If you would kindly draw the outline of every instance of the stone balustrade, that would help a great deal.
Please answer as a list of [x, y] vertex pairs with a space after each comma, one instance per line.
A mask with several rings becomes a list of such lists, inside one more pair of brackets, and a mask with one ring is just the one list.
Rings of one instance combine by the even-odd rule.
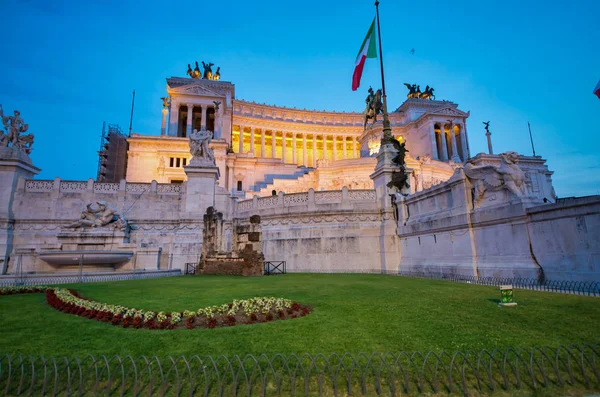
[[349, 190], [346, 186], [342, 190], [336, 191], [315, 191], [311, 189], [307, 192], [301, 193], [287, 194], [280, 192], [277, 196], [261, 197], [256, 196], [252, 199], [237, 202], [235, 206], [235, 211], [236, 217], [242, 218], [257, 214], [263, 216], [275, 215], [291, 213], [301, 213], [310, 211], [319, 213], [324, 212], [330, 212], [350, 210], [372, 210], [377, 207], [376, 194], [376, 190]]
[[65, 181], [58, 178], [52, 180], [25, 180], [23, 189], [27, 192], [48, 192], [57, 191], [67, 193], [84, 193], [90, 191], [96, 193], [112, 193], [125, 192], [133, 194], [141, 194], [145, 193], [160, 194], [179, 194], [182, 190], [182, 184], [178, 183], [173, 184], [165, 183], [158, 183], [154, 181], [150, 183], [133, 183], [123, 180], [118, 183], [104, 183], [96, 182], [92, 179], [85, 181]]

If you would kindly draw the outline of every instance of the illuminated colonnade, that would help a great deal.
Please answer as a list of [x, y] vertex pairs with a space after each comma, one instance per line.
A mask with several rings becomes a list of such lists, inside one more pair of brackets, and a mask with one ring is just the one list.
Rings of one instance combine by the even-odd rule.
[[360, 145], [358, 141], [359, 136], [355, 135], [324, 133], [303, 133], [280, 131], [262, 128], [247, 127], [239, 124], [234, 126], [232, 137], [232, 148], [237, 153], [247, 153], [256, 157], [281, 159], [283, 163], [302, 165], [309, 167], [317, 167], [317, 160], [326, 160], [333, 161], [360, 157]]

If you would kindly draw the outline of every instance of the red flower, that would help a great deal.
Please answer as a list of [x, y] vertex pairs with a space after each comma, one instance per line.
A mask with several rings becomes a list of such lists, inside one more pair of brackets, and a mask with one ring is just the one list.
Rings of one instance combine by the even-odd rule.
[[212, 329], [213, 328], [215, 328], [217, 323], [216, 319], [212, 318], [211, 317], [208, 321], [208, 327]]
[[272, 313], [268, 313], [266, 316], [266, 320], [268, 321], [272, 321], [273, 320], [273, 316]]

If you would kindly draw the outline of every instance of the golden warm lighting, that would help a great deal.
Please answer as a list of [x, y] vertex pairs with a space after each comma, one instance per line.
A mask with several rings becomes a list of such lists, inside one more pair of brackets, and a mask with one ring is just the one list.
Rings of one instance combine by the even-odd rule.
[[368, 144], [369, 152], [370, 155], [376, 154], [379, 152], [380, 146], [380, 140], [379, 140], [374, 137], [373, 137], [369, 140]]

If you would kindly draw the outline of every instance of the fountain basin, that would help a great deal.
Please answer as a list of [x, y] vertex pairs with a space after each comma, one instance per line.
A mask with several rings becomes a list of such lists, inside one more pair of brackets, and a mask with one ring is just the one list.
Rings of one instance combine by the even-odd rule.
[[43, 251], [39, 253], [39, 258], [51, 265], [58, 266], [76, 266], [80, 264], [81, 255], [83, 255], [83, 265], [106, 266], [111, 266], [129, 261], [133, 255], [133, 251], [109, 251], [73, 250], [71, 251]]

